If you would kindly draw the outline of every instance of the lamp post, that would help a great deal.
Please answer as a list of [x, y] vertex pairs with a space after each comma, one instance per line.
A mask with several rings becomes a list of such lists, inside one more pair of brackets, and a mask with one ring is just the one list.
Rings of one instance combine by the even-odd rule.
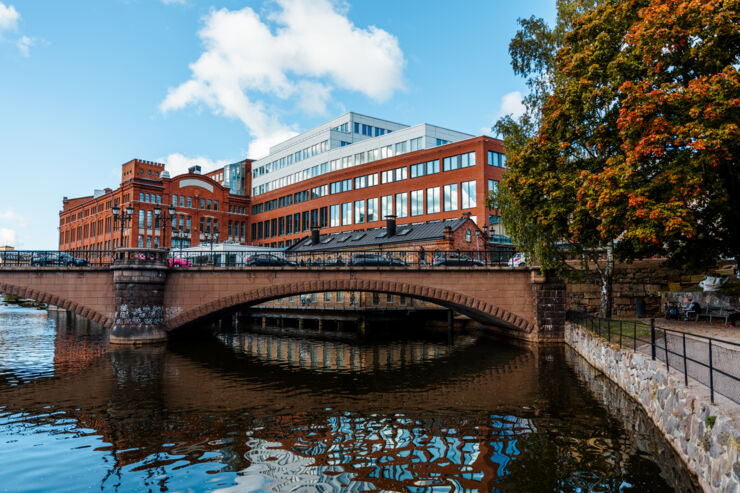
[[117, 205], [112, 207], [111, 211], [112, 209], [114, 228], [116, 223], [120, 223], [119, 248], [123, 247], [123, 233], [126, 226], [132, 219], [134, 214], [134, 208], [130, 205], [126, 207], [123, 211]]
[[[167, 207], [167, 213], [163, 214], [162, 208], [158, 205], [155, 205], [154, 212], [155, 220], [158, 219], [162, 222], [162, 233], [163, 243], [165, 238], [167, 238], [166, 232], [167, 230], [166, 226], [168, 221], [176, 221], [176, 209], [172, 206]], [[164, 247], [164, 244], [161, 246]]]
[[482, 237], [484, 245], [484, 249], [486, 253], [486, 263], [488, 263], [490, 259], [489, 239], [488, 232], [488, 225], [484, 223], [482, 230]]
[[214, 228], [213, 232], [208, 231], [204, 233], [204, 240], [210, 242], [210, 260], [212, 265], [214, 264], [213, 253], [213, 246], [214, 240], [218, 242], [219, 235], [219, 231]]

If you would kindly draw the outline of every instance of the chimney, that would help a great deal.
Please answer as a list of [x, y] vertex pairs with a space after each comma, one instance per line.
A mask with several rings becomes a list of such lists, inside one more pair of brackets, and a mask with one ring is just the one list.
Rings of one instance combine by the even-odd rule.
[[462, 213], [462, 218], [465, 219], [470, 219], [472, 214], [470, 211], [467, 211]]
[[452, 235], [452, 228], [449, 226], [445, 226], [444, 229], [444, 240], [452, 242], [451, 241], [453, 240]]
[[396, 216], [394, 215], [387, 215], [386, 218], [386, 237], [391, 237], [395, 235], [396, 233]]
[[319, 244], [320, 238], [320, 232], [318, 228], [313, 228], [311, 231], [311, 245], [315, 245]]

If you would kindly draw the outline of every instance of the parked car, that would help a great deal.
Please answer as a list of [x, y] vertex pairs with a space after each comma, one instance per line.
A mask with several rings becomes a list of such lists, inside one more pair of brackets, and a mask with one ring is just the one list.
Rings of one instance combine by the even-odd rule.
[[296, 263], [279, 256], [271, 254], [252, 254], [245, 258], [245, 266], [296, 266]]
[[474, 259], [469, 256], [457, 253], [442, 253], [435, 256], [432, 260], [432, 266], [483, 266], [484, 262]]
[[89, 265], [89, 261], [85, 258], [75, 257], [67, 253], [59, 253], [59, 264], [69, 266], [85, 267]]
[[511, 267], [519, 267], [526, 266], [527, 259], [524, 253], [515, 253], [513, 257], [508, 261], [508, 265]]
[[170, 268], [190, 267], [194, 264], [188, 259], [182, 258], [169, 258], [168, 260], [168, 264]]
[[30, 264], [32, 266], [45, 266], [60, 265], [60, 257], [58, 252], [34, 252], [31, 257]]
[[347, 265], [358, 266], [406, 266], [407, 264], [404, 260], [387, 255], [385, 256], [373, 253], [354, 254], [347, 260]]

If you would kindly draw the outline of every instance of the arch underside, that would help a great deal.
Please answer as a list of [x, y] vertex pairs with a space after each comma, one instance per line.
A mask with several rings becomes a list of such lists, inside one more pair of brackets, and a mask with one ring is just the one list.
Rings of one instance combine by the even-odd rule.
[[23, 298], [31, 299], [43, 303], [56, 306], [72, 312], [100, 325], [101, 326], [109, 329], [113, 327], [113, 320], [97, 311], [75, 301], [46, 292], [22, 286], [4, 283], [0, 283], [0, 293], [4, 293]]
[[[530, 334], [536, 330], [535, 323], [483, 300], [438, 287], [421, 286], [398, 282], [374, 280], [336, 280], [319, 280], [269, 286], [223, 297], [186, 311], [181, 311], [165, 319], [166, 330], [172, 330], [206, 317], [243, 305], [253, 305], [280, 298], [315, 292], [355, 291], [374, 292], [403, 295], [437, 304], [454, 310], [482, 323], [494, 325], [521, 333]], [[173, 313], [175, 308], [165, 306], [165, 313]]]

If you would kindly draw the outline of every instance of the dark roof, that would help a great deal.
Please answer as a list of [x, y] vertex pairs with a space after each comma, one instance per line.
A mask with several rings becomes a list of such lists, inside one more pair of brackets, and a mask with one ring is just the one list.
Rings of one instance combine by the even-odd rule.
[[386, 227], [373, 229], [336, 233], [325, 235], [320, 235], [319, 241], [316, 245], [312, 245], [310, 235], [287, 249], [287, 251], [296, 252], [336, 250], [354, 249], [360, 247], [374, 247], [391, 244], [415, 242], [444, 239], [444, 227], [449, 226], [453, 232], [468, 221], [472, 222], [468, 217], [450, 220], [438, 221], [416, 224], [405, 224], [397, 225], [396, 234], [388, 238]]

